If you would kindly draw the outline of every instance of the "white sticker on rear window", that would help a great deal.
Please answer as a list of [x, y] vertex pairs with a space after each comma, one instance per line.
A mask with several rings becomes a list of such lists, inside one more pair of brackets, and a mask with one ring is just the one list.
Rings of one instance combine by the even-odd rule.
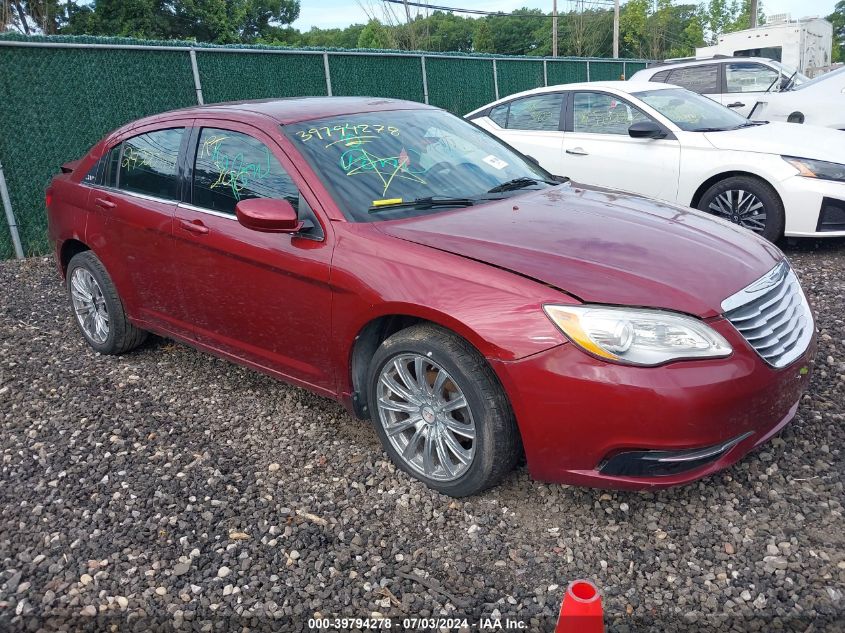
[[508, 166], [508, 163], [500, 159], [493, 155], [488, 155], [482, 159], [482, 160], [496, 169], [501, 170]]

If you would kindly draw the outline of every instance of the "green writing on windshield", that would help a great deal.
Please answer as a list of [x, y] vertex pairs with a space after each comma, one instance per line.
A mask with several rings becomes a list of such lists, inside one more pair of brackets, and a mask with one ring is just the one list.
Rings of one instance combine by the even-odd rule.
[[410, 157], [404, 147], [398, 156], [380, 157], [362, 148], [356, 148], [345, 151], [340, 157], [340, 165], [348, 177], [359, 174], [374, 174], [380, 179], [383, 186], [382, 195], [385, 195], [390, 186], [395, 179], [411, 180], [423, 184], [427, 183], [418, 174], [423, 172], [412, 168]]

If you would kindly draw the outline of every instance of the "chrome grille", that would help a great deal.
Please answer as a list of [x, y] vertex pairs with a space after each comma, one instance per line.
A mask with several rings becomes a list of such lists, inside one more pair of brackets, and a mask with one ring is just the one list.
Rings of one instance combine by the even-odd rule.
[[811, 310], [797, 278], [785, 259], [764, 276], [722, 302], [722, 308], [726, 317], [746, 340], [768, 364], [778, 368], [788, 365], [806, 350], [812, 338], [814, 326]]

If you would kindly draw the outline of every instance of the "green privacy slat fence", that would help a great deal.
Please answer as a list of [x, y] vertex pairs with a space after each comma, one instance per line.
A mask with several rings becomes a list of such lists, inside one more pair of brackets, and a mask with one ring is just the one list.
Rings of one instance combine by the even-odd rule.
[[338, 96], [369, 96], [392, 97], [422, 102], [424, 98], [421, 61], [418, 57], [339, 55], [329, 56], [329, 64], [333, 95]]
[[[643, 60], [547, 59], [536, 58], [387, 51], [292, 49], [264, 46], [221, 46], [184, 42], [155, 42], [113, 38], [2, 34], [0, 38], [0, 101], [4, 108], [0, 121], [0, 155], [25, 254], [42, 254], [49, 250], [43, 201], [45, 188], [62, 163], [80, 158], [101, 136], [127, 122], [152, 113], [196, 104], [200, 93], [206, 103], [243, 99], [312, 95], [332, 95], [371, 95], [425, 101], [461, 115], [507, 94], [543, 85], [547, 76], [549, 85], [593, 79], [615, 79], [624, 71], [628, 76], [646, 65]], [[14, 255], [5, 215], [0, 212], [0, 259]], [[196, 59], [196, 78], [191, 63], [192, 53]]]
[[200, 50], [197, 54], [198, 69], [205, 102], [211, 103], [247, 99], [254, 99], [308, 95], [327, 95], [322, 55], [278, 55], [246, 53], [217, 54]]
[[500, 97], [538, 87], [544, 86], [543, 61], [497, 60], [497, 74]]
[[139, 117], [196, 103], [189, 58], [186, 53], [150, 50], [107, 50], [3, 47], [0, 51], [0, 93], [4, 110], [0, 119], [0, 155], [24, 250], [28, 254], [45, 253], [48, 248], [44, 207], [45, 188], [62, 163], [79, 158], [108, 131]]
[[493, 61], [488, 59], [433, 58], [426, 57], [429, 103], [447, 110], [455, 114], [462, 115], [496, 99], [493, 73]]
[[579, 82], [588, 80], [587, 65], [576, 61], [547, 61], [547, 77], [549, 85], [555, 85], [569, 83]]
[[625, 65], [621, 62], [591, 62], [589, 69], [590, 73], [589, 80], [592, 81], [618, 80], [624, 78], [625, 70]]

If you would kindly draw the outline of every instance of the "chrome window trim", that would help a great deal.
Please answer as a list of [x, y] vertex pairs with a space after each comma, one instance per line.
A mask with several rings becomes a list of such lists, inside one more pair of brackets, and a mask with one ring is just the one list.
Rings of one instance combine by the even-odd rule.
[[94, 189], [105, 191], [145, 200], [167, 204], [179, 204], [179, 200], [161, 198], [124, 189], [116, 188], [98, 184], [94, 184], [88, 185]]
[[179, 202], [176, 207], [187, 210], [194, 211], [226, 219], [237, 221], [236, 215], [196, 206], [192, 204], [183, 202]]

